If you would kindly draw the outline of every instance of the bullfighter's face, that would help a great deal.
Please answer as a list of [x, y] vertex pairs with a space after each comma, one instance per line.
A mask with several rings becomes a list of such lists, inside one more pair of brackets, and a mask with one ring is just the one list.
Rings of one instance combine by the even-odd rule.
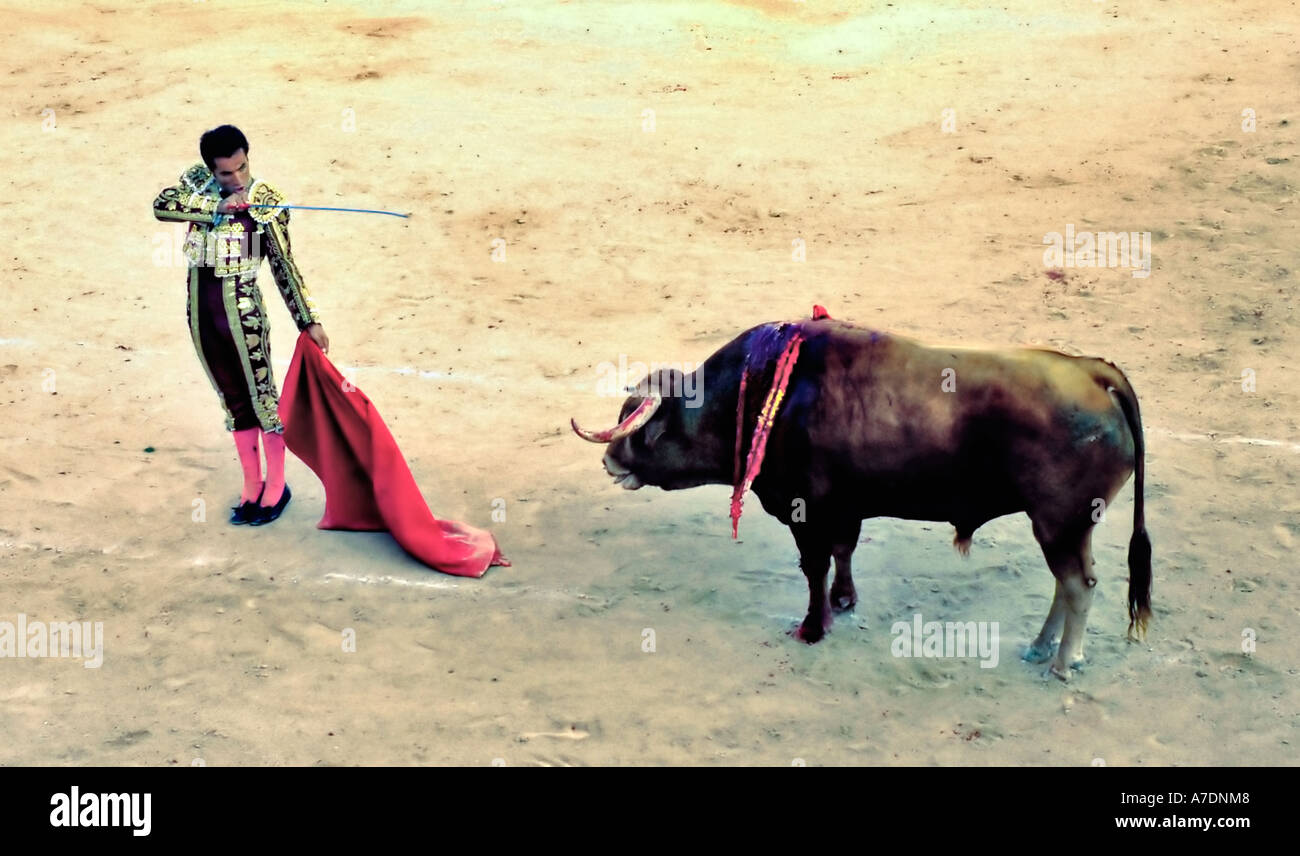
[[241, 148], [229, 157], [213, 157], [213, 173], [223, 193], [237, 193], [248, 189], [251, 182], [251, 176], [248, 158], [245, 150]]

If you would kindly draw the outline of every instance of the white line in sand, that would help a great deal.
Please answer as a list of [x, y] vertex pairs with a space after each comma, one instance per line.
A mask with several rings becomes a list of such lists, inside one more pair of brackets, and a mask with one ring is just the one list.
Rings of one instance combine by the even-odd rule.
[[[411, 367], [361, 366], [352, 367], [336, 364], [341, 373], [360, 372], [377, 372], [404, 375], [413, 375], [426, 380], [457, 381], [519, 385], [520, 378], [514, 376], [488, 377], [471, 373], [451, 374]], [[1300, 452], [1300, 443], [1262, 438], [1255, 438], [1220, 434], [1216, 432], [1178, 432], [1156, 427], [1145, 427], [1145, 433], [1167, 436], [1173, 439], [1187, 441], [1204, 441], [1284, 448], [1292, 452]], [[28, 346], [36, 344], [32, 339], [0, 339], [0, 346], [19, 345]], [[290, 360], [274, 359], [273, 364], [280, 368], [280, 376], [286, 373]], [[113, 349], [105, 346], [74, 343], [83, 347]], [[165, 351], [136, 351], [136, 353], [169, 354]]]
[[[388, 584], [439, 589], [456, 589], [461, 587], [459, 583], [441, 580], [408, 580], [388, 575], [378, 576], [355, 575], [343, 573], [327, 573], [320, 579], [325, 582], [336, 580], [366, 585], [379, 584]], [[525, 586], [506, 589], [492, 589], [493, 597], [512, 594], [529, 595], [545, 599], [589, 601], [596, 601], [600, 599], [581, 593], [573, 593], [542, 587]], [[481, 589], [469, 588], [466, 592], [476, 592]]]
[[407, 580], [385, 575], [377, 577], [362, 576], [340, 573], [326, 573], [322, 579], [327, 581], [335, 579], [364, 584], [390, 584], [439, 589], [454, 589], [459, 587], [458, 583], [439, 580]]
[[1226, 436], [1213, 432], [1196, 433], [1176, 432], [1159, 428], [1146, 429], [1146, 433], [1164, 435], [1178, 440], [1191, 441], [1204, 441], [1284, 448], [1292, 452], [1300, 452], [1300, 443], [1295, 443], [1270, 439], [1244, 437], [1232, 435]]

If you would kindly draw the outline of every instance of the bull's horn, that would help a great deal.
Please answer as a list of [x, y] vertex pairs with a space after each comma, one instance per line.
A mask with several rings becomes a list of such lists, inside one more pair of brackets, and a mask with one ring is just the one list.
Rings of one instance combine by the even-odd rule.
[[576, 434], [585, 440], [596, 443], [607, 444], [627, 437], [646, 424], [653, 416], [663, 400], [658, 394], [651, 394], [624, 420], [615, 427], [597, 432], [588, 431], [578, 426], [575, 419], [571, 419], [571, 424]]

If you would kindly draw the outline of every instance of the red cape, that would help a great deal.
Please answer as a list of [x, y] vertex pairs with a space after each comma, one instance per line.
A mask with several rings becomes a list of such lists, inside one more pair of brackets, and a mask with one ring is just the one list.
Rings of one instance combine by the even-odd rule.
[[394, 439], [368, 397], [340, 374], [306, 332], [300, 333], [278, 403], [286, 446], [315, 472], [326, 489], [325, 513], [316, 528], [361, 531], [388, 531], [408, 553], [434, 569], [453, 575], [481, 577], [491, 565], [510, 565], [501, 553], [491, 533], [468, 525], [433, 517]]

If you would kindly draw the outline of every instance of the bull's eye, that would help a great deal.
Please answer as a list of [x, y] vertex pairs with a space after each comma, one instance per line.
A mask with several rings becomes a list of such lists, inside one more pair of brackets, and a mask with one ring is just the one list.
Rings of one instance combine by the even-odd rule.
[[665, 432], [667, 425], [666, 420], [658, 419], [645, 426], [644, 430], [639, 433], [647, 449], [653, 449]]

